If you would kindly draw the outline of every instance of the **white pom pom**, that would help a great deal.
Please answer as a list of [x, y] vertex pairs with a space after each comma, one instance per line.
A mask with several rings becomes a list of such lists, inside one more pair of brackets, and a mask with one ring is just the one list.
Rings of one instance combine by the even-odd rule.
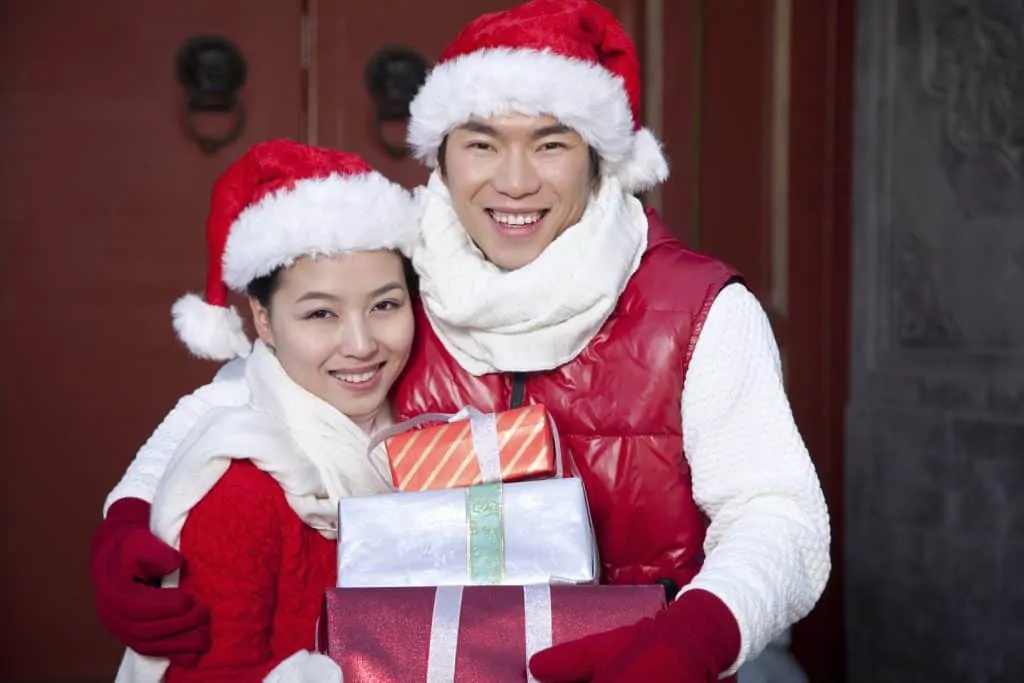
[[212, 306], [197, 294], [187, 294], [172, 305], [173, 326], [179, 338], [196, 357], [213, 360], [226, 361], [239, 356], [247, 356], [251, 351], [252, 346], [243, 329], [243, 323], [236, 309], [231, 307]]
[[661, 145], [651, 132], [647, 128], [642, 128], [634, 134], [631, 153], [626, 159], [615, 165], [612, 171], [620, 180], [625, 190], [631, 193], [637, 193], [645, 191], [653, 187], [667, 179], [669, 175], [668, 163], [662, 152]]

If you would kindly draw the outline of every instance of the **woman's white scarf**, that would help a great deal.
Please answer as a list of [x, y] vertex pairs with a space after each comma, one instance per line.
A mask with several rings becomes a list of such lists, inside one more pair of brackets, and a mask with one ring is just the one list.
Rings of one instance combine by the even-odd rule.
[[[192, 508], [210, 491], [235, 459], [247, 459], [269, 474], [281, 485], [290, 506], [305, 523], [327, 538], [336, 540], [338, 500], [343, 496], [362, 495], [393, 491], [386, 455], [381, 444], [367, 457], [370, 437], [352, 421], [329, 404], [300, 387], [286, 373], [270, 349], [258, 340], [246, 362], [246, 378], [252, 395], [250, 406], [215, 408], [202, 418], [173, 455], [153, 500], [150, 527], [156, 536], [173, 547], [179, 548], [181, 531]], [[168, 663], [164, 658], [145, 657], [127, 649], [115, 683], [155, 683], [162, 680]], [[177, 573], [164, 578], [163, 587], [177, 587]], [[386, 411], [373, 426], [378, 430], [391, 421]]]
[[430, 323], [447, 350], [465, 370], [475, 375], [500, 372], [549, 370], [569, 362], [584, 349], [612, 313], [630, 277], [637, 269], [646, 248], [648, 223], [640, 201], [624, 191], [615, 177], [604, 177], [599, 192], [591, 198], [582, 219], [559, 236], [530, 264], [508, 272], [487, 261], [459, 222], [446, 187], [436, 172], [420, 191], [423, 204], [422, 237], [413, 254], [413, 262], [421, 278], [421, 294]]

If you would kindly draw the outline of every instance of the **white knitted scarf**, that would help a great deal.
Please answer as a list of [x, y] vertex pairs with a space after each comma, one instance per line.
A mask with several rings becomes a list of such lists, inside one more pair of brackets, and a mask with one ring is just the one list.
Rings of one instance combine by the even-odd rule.
[[[199, 421], [173, 455], [153, 500], [150, 527], [157, 537], [178, 549], [181, 531], [190, 512], [226, 472], [233, 459], [248, 459], [279, 482], [292, 509], [307, 524], [329, 539], [336, 539], [338, 499], [344, 496], [373, 494], [393, 490], [383, 445], [367, 457], [370, 436], [334, 407], [300, 387], [286, 373], [270, 349], [257, 340], [246, 364], [246, 378], [252, 397], [249, 406], [214, 408]], [[128, 649], [114, 683], [157, 683], [162, 680], [168, 664], [167, 659], [142, 656]], [[163, 587], [178, 586], [177, 572], [163, 579]], [[391, 417], [386, 413], [378, 418], [374, 428], [387, 427]]]

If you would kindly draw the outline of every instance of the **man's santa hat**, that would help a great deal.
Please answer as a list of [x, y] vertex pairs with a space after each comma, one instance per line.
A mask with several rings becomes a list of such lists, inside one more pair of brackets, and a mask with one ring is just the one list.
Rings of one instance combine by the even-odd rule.
[[604, 173], [618, 176], [626, 190], [639, 193], [667, 179], [669, 166], [654, 135], [640, 124], [641, 87], [639, 62], [634, 44], [610, 11], [589, 0], [532, 0], [511, 10], [483, 15], [466, 26], [446, 50], [411, 104], [408, 140], [419, 158], [432, 167], [436, 166], [439, 147], [450, 132], [474, 116], [485, 118], [506, 114], [549, 115], [578, 132], [601, 155]]
[[305, 256], [327, 256], [343, 252], [393, 249], [408, 254], [418, 229], [418, 214], [411, 193], [383, 177], [357, 155], [305, 145], [285, 140], [258, 143], [224, 172], [214, 185], [206, 232], [209, 261], [205, 295], [187, 294], [172, 306], [173, 325], [180, 339], [197, 356], [219, 361], [247, 355], [251, 349], [236, 308], [227, 306], [228, 289], [244, 294], [249, 283]]

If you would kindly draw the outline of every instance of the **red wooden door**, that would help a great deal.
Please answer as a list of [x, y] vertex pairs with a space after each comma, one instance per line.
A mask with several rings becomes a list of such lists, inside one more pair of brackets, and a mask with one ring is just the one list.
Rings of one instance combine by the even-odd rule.
[[[297, 136], [300, 130], [300, 1], [268, 3], [256, 10], [245, 0], [181, 0], [159, 3], [124, 0], [8, 0], [0, 8], [0, 205], [0, 325], [2, 332], [0, 422], [4, 470], [0, 483], [0, 531], [5, 556], [0, 566], [4, 610], [0, 680], [110, 681], [122, 649], [102, 630], [95, 615], [88, 575], [88, 545], [105, 497], [138, 447], [179, 395], [208, 380], [215, 368], [189, 359], [171, 331], [169, 308], [176, 296], [201, 287], [205, 273], [203, 233], [211, 182], [251, 142], [274, 136]], [[250, 116], [242, 140], [207, 157], [184, 135], [178, 119], [182, 100], [174, 69], [176, 52], [189, 37], [211, 31], [234, 39], [248, 61], [248, 83], [242, 94]]]
[[850, 189], [854, 0], [684, 0], [660, 3], [644, 2], [660, 6], [663, 96], [659, 109], [667, 151], [673, 162], [673, 175], [658, 195], [667, 222], [685, 241], [738, 267], [769, 313], [783, 356], [787, 389], [794, 415], [819, 474], [831, 515], [833, 571], [824, 595], [813, 613], [793, 630], [793, 650], [813, 683], [841, 683], [845, 678], [843, 620], [843, 418], [847, 394], [849, 289]]
[[[390, 177], [410, 186], [424, 181], [427, 172], [414, 161], [391, 159], [372, 136], [372, 104], [363, 80], [370, 55], [386, 44], [406, 44], [433, 62], [461, 25], [481, 12], [513, 6], [518, 0], [439, 0], [425, 4], [388, 0], [366, 3], [295, 0], [253, 8], [240, 0], [180, 0], [174, 3], [136, 3], [125, 0], [12, 0], [0, 6], [0, 146], [5, 156], [0, 172], [0, 322], [4, 331], [0, 425], [6, 471], [0, 485], [0, 538], [7, 553], [0, 574], [5, 606], [0, 675], [3, 680], [110, 681], [121, 651], [95, 620], [88, 577], [88, 543], [106, 493], [174, 399], [208, 379], [215, 367], [189, 359], [170, 331], [169, 306], [178, 295], [201, 286], [205, 270], [202, 233], [210, 186], [217, 174], [255, 140], [289, 136], [360, 153]], [[774, 15], [760, 0], [717, 2], [606, 1], [641, 45], [648, 81], [647, 118], [658, 121], [673, 162], [673, 180], [658, 194], [670, 226], [748, 271], [759, 294], [769, 294], [773, 280], [769, 222], [771, 182], [765, 109], [772, 90], [767, 70], [732, 68], [734, 58], [770, 64], [771, 40], [759, 32]], [[846, 7], [850, 0], [792, 0], [793, 32], [806, 37], [800, 64], [822, 64], [821, 73], [793, 68], [793, 97], [812, 98], [790, 121], [819, 131], [795, 147], [786, 191], [794, 197], [786, 251], [792, 258], [841, 244], [842, 223], [828, 235], [809, 229], [819, 215], [842, 215], [842, 192], [813, 185], [834, 170], [835, 122], [836, 100], [817, 81], [834, 87], [835, 7]], [[801, 259], [788, 273], [791, 308], [780, 329], [787, 350], [794, 405], [830, 494], [837, 490], [836, 419], [831, 367], [842, 346], [823, 346], [838, 328], [803, 335], [843, 295], [826, 262]], [[180, 92], [173, 70], [175, 52], [188, 37], [212, 31], [237, 41], [250, 65], [243, 96], [250, 117], [243, 138], [216, 154], [204, 155], [184, 134], [179, 122]], [[836, 648], [838, 610], [825, 610], [808, 642]], [[810, 670], [836, 672], [839, 655], [830, 652]], [[388, 132], [395, 142], [404, 136], [400, 128]], [[708, 87], [700, 110], [701, 82]]]

